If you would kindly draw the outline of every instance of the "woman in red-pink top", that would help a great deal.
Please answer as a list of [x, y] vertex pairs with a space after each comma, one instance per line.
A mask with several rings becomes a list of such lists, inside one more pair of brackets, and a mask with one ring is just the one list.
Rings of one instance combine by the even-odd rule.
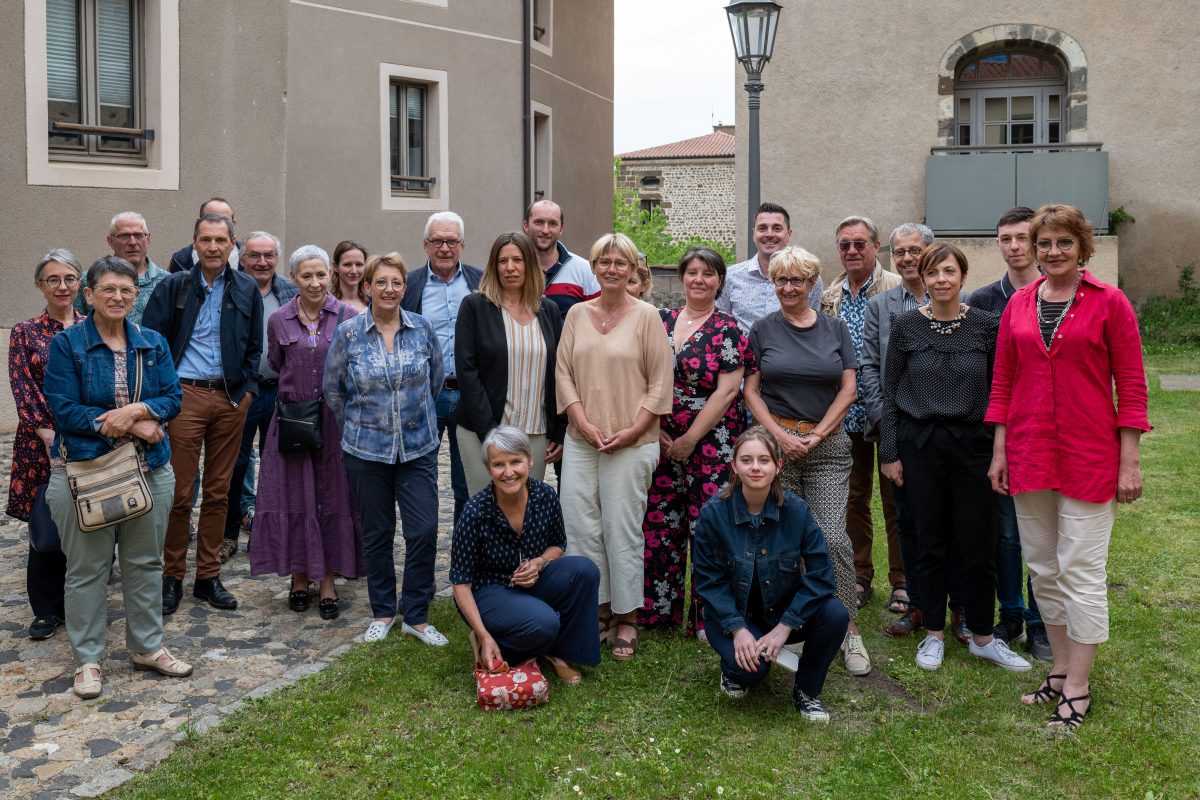
[[1106, 564], [1116, 502], [1132, 502], [1141, 496], [1143, 484], [1139, 457], [1140, 435], [1148, 429], [1146, 384], [1137, 321], [1130, 302], [1120, 290], [1101, 282], [1082, 268], [1095, 251], [1092, 227], [1077, 208], [1063, 205], [1044, 205], [1029, 226], [1045, 276], [1015, 293], [1004, 313], [999, 333], [990, 403], [985, 421], [995, 425], [994, 455], [989, 473], [995, 492], [1014, 495], [1021, 541], [1053, 653], [1053, 670], [1034, 693], [1021, 698], [1027, 704], [1055, 703], [1049, 725], [1057, 731], [1077, 728], [1092, 705], [1088, 679], [1098, 644], [1108, 639]]

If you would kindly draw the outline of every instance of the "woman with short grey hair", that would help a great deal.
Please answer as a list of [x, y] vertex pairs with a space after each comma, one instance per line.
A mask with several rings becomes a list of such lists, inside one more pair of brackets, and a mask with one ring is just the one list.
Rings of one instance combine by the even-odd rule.
[[554, 489], [529, 475], [534, 449], [527, 434], [515, 427], [501, 424], [487, 433], [481, 443], [491, 483], [467, 502], [455, 526], [449, 573], [458, 610], [470, 628], [476, 664], [489, 669], [502, 660], [515, 665], [533, 658], [544, 657], [564, 683], [578, 683], [583, 677], [571, 664], [597, 665], [601, 657], [594, 626], [598, 611], [599, 569], [583, 556], [564, 556], [566, 538], [561, 507]]

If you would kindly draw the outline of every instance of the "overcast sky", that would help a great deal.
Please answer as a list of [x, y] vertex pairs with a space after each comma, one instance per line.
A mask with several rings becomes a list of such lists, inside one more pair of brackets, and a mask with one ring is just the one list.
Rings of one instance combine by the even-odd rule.
[[614, 153], [619, 153], [655, 146], [709, 133], [716, 122], [734, 123], [735, 61], [726, 13], [722, 10], [729, 0], [615, 0]]

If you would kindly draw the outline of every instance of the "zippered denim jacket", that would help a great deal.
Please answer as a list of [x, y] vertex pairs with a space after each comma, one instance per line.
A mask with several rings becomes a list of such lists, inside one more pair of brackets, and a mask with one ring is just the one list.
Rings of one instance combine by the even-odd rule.
[[422, 316], [401, 310], [401, 327], [395, 335], [393, 353], [387, 352], [370, 310], [338, 325], [326, 359], [323, 380], [323, 395], [342, 429], [342, 448], [345, 453], [367, 461], [391, 464], [410, 461], [437, 448], [439, 444], [435, 403], [444, 381], [442, 352], [431, 324]]
[[748, 511], [742, 491], [736, 491], [728, 498], [713, 497], [703, 506], [694, 530], [694, 581], [699, 594], [706, 604], [705, 616], [719, 622], [723, 631], [730, 635], [747, 624], [745, 615], [756, 565], [767, 626], [771, 628], [781, 622], [794, 629], [803, 627], [820, 604], [835, 593], [834, 575], [823, 533], [813, 517], [807, 503], [790, 492], [786, 492], [781, 507], [768, 497], [758, 524]]
[[[98, 433], [96, 417], [113, 408], [115, 395], [113, 353], [101, 338], [91, 315], [87, 319], [58, 333], [52, 341], [44, 379], [44, 394], [55, 419], [56, 435], [52, 450], [61, 456], [64, 443], [69, 461], [87, 460], [104, 455], [113, 449], [116, 441]], [[182, 393], [172, 357], [165, 339], [155, 331], [143, 328], [125, 320], [128, 396], [133, 400], [136, 381], [138, 355], [142, 356], [142, 387], [139, 399], [161, 423], [177, 417], [181, 407]], [[142, 443], [147, 467], [153, 471], [168, 462], [171, 454], [169, 438], [165, 436], [156, 444]]]

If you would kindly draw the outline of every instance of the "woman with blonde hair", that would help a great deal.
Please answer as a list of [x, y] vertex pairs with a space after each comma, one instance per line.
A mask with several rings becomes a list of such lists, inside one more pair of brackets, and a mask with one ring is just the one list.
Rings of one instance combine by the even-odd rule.
[[555, 358], [561, 324], [557, 305], [543, 300], [544, 274], [537, 262], [534, 244], [524, 232], [503, 233], [494, 241], [477, 292], [463, 299], [455, 325], [455, 359], [461, 394], [456, 412], [458, 443], [471, 496], [485, 488], [490, 480], [483, 456], [481, 441], [498, 425], [514, 426], [530, 437], [533, 453], [529, 474], [538, 481], [544, 477], [546, 465], [561, 458], [564, 423], [555, 410]]

